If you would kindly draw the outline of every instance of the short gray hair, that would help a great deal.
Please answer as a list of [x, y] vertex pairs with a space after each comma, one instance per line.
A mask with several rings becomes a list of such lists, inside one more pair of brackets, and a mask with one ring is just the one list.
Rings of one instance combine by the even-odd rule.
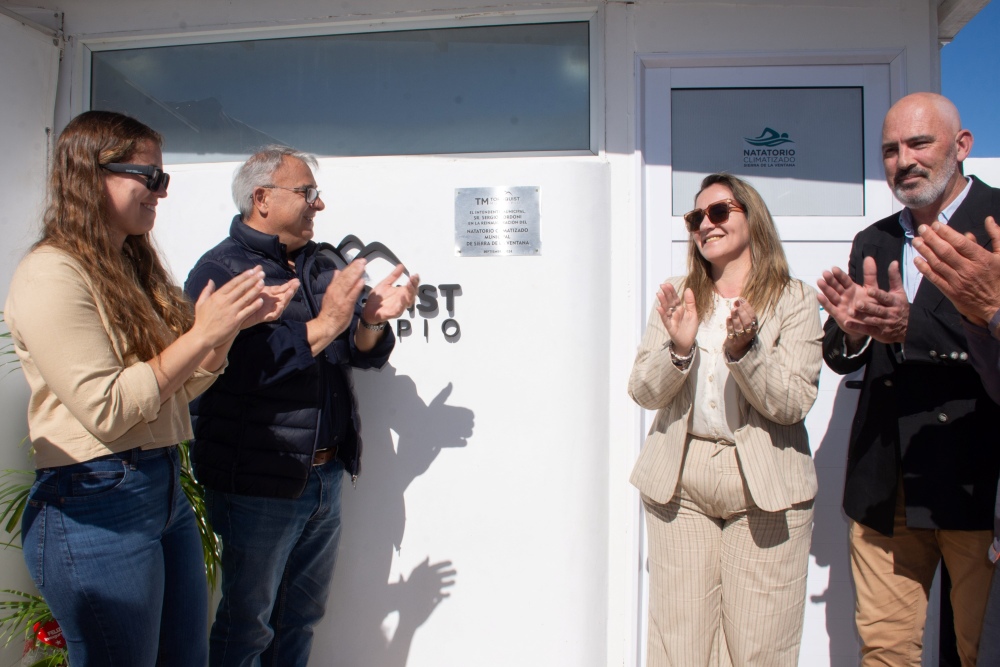
[[248, 220], [253, 210], [253, 193], [259, 187], [273, 185], [273, 176], [286, 156], [300, 160], [313, 169], [318, 169], [318, 163], [315, 156], [284, 145], [268, 145], [261, 149], [245, 161], [237, 170], [232, 183], [232, 193], [233, 199], [244, 220]]

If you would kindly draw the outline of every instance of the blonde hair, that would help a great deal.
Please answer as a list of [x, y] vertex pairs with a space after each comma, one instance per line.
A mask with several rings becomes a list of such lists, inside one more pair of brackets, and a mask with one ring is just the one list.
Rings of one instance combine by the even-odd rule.
[[111, 232], [101, 164], [128, 161], [147, 142], [161, 146], [161, 136], [137, 120], [115, 112], [89, 111], [76, 116], [61, 133], [56, 143], [48, 190], [48, 204], [44, 215], [42, 236], [35, 246], [54, 246], [76, 259], [95, 287], [96, 297], [109, 317], [111, 325], [125, 342], [125, 356], [147, 361], [155, 356], [193, 324], [193, 308], [181, 291], [174, 285], [161, 262], [148, 234], [127, 236], [123, 246], [116, 245]]
[[[704, 177], [695, 199], [708, 187], [717, 184], [727, 187], [732, 193], [732, 197], [744, 210], [749, 225], [751, 267], [740, 295], [747, 300], [759, 315], [763, 315], [775, 307], [782, 293], [791, 281], [787, 260], [770, 212], [758, 192], [745, 181], [726, 173], [717, 173]], [[693, 290], [699, 320], [703, 321], [712, 311], [715, 296], [714, 282], [711, 277], [711, 264], [703, 257], [696, 244], [691, 240], [688, 249], [688, 273], [684, 286]]]

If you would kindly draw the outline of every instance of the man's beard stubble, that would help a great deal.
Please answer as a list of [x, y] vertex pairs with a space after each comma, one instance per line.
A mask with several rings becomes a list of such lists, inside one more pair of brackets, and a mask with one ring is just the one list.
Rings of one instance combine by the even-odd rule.
[[952, 151], [947, 157], [945, 162], [934, 178], [930, 178], [927, 182], [912, 189], [904, 190], [899, 182], [902, 178], [914, 174], [928, 178], [929, 172], [915, 165], [904, 172], [898, 172], [892, 187], [893, 192], [898, 201], [912, 209], [920, 209], [932, 203], [941, 197], [958, 168], [956, 151]]

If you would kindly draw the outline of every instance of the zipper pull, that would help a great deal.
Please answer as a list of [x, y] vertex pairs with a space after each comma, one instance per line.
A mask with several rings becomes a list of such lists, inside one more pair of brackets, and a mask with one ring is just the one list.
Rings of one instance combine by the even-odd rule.
[[358, 477], [358, 475], [354, 474], [356, 475], [352, 475], [352, 487], [356, 489]]

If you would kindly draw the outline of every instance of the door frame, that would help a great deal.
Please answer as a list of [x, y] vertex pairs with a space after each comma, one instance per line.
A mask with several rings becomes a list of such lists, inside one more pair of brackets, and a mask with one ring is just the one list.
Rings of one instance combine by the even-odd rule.
[[[639, 176], [637, 199], [640, 206], [640, 309], [644, 319], [636, 324], [636, 338], [640, 338], [645, 326], [645, 315], [651, 312], [655, 290], [664, 278], [685, 273], [684, 260], [688, 235], [681, 217], [673, 215], [670, 128], [671, 88], [717, 88], [858, 86], [863, 88], [863, 110], [865, 181], [865, 215], [846, 217], [809, 216], [774, 216], [782, 241], [851, 241], [858, 231], [899, 209], [884, 181], [878, 145], [882, 121], [891, 104], [905, 94], [905, 58], [902, 49], [813, 52], [641, 53], [635, 56], [636, 88], [636, 148]], [[639, 556], [633, 576], [631, 665], [644, 666], [648, 591], [646, 533], [638, 493], [633, 493], [636, 510], [630, 514], [635, 522], [630, 533], [636, 537], [632, 547]], [[643, 435], [632, 445], [637, 458], [654, 413], [641, 410], [636, 432]]]

